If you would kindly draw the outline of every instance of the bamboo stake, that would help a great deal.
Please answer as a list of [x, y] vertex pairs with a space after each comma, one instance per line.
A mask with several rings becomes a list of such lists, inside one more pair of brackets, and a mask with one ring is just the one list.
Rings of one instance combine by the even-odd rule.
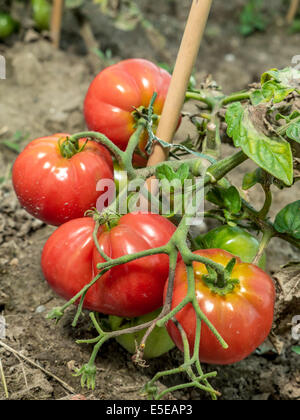
[[62, 16], [63, 14], [64, 0], [54, 0], [53, 2], [53, 6], [51, 22], [51, 36], [53, 45], [55, 48], [59, 48], [61, 33]]
[[291, 0], [291, 2], [289, 10], [287, 15], [286, 20], [288, 24], [291, 24], [295, 18], [299, 5], [299, 0]]
[[[200, 46], [203, 36], [211, 6], [213, 0], [193, 0], [189, 16], [178, 55], [170, 86], [156, 135], [165, 141], [170, 143], [173, 139], [184, 102], [187, 88], [197, 57]], [[146, 166], [153, 166], [166, 160], [168, 153], [160, 145], [156, 144]]]

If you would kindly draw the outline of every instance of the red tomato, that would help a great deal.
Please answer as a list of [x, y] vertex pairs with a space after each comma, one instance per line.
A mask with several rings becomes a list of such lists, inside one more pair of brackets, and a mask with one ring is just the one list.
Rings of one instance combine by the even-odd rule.
[[[136, 123], [134, 116], [135, 108], [148, 107], [154, 92], [157, 92], [158, 96], [154, 104], [154, 114], [161, 115], [171, 79], [171, 75], [167, 71], [144, 59], [129, 59], [107, 68], [98, 74], [90, 86], [85, 99], [84, 110], [85, 117], [88, 128], [91, 130], [103, 133], [121, 149], [125, 150], [129, 139], [134, 132]], [[140, 147], [143, 152], [146, 143], [147, 137], [145, 132], [141, 140]]]
[[[143, 315], [162, 307], [164, 286], [168, 277], [169, 267], [169, 257], [163, 254], [145, 257], [126, 264], [115, 267], [102, 276], [97, 285], [99, 294], [98, 311], [106, 314], [127, 317], [134, 317]], [[177, 228], [171, 222], [159, 215], [138, 213], [123, 216], [115, 227], [108, 231], [102, 232], [99, 237], [99, 245], [108, 256], [114, 259], [126, 255], [162, 246], [168, 243]], [[95, 246], [93, 262], [95, 274], [97, 272], [97, 264], [104, 262]]]
[[[57, 294], [67, 300], [69, 300], [77, 294], [84, 286], [92, 281], [93, 277], [92, 260], [94, 244], [92, 235], [96, 224], [92, 218], [80, 218], [68, 222], [58, 228], [50, 237], [46, 243], [43, 250], [41, 264], [44, 275], [49, 284]], [[98, 289], [96, 284], [89, 289], [86, 295], [84, 303], [84, 307], [91, 310], [97, 310], [98, 306]]]
[[[59, 225], [75, 218], [83, 217], [86, 211], [96, 206], [97, 200], [101, 194], [96, 189], [97, 182], [102, 179], [113, 179], [113, 162], [108, 150], [95, 142], [89, 141], [83, 151], [75, 154], [69, 159], [62, 156], [59, 146], [59, 139], [65, 139], [69, 134], [56, 134], [50, 137], [39, 138], [31, 142], [18, 157], [14, 165], [12, 175], [15, 191], [22, 206], [31, 214], [37, 218], [51, 225]], [[79, 148], [84, 145], [86, 139], [80, 139]]]
[[[195, 262], [194, 267], [197, 299], [200, 307], [203, 312], [215, 327], [230, 347], [226, 350], [222, 348], [216, 338], [203, 321], [202, 323], [201, 338], [199, 356], [202, 362], [222, 365], [231, 364], [242, 360], [251, 354], [267, 337], [271, 329], [274, 311], [275, 291], [272, 279], [263, 271], [255, 265], [243, 263], [238, 257], [237, 262], [233, 270], [232, 278], [240, 281], [239, 285], [235, 287], [234, 291], [224, 296], [214, 294], [201, 278], [208, 273], [205, 265]], [[175, 316], [186, 332], [190, 347], [193, 351], [195, 337], [196, 321], [195, 311], [190, 303]], [[183, 262], [179, 262], [176, 271], [172, 308], [176, 307], [185, 297], [187, 293], [187, 279], [186, 270]], [[199, 250], [194, 253], [226, 266], [234, 256], [228, 252], [218, 249]], [[168, 332], [177, 346], [183, 351], [183, 345], [180, 332], [171, 320], [167, 325]]]

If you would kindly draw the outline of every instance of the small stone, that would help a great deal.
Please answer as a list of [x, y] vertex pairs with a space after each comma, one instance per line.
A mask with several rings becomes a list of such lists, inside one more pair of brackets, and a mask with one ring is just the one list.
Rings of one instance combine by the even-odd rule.
[[17, 266], [19, 264], [19, 260], [17, 258], [13, 258], [10, 262], [9, 265], [12, 266]]
[[35, 313], [41, 313], [45, 312], [46, 308], [45, 306], [41, 305], [37, 307], [35, 311]]
[[236, 58], [237, 57], [233, 54], [226, 54], [224, 58], [226, 59], [224, 60], [230, 63], [235, 62]]

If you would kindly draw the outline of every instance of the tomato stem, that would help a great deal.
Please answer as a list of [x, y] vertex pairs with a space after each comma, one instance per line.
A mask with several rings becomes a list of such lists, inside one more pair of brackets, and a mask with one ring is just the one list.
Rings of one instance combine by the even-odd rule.
[[88, 138], [85, 142], [80, 148], [79, 143], [79, 139], [80, 141], [81, 137], [75, 139], [71, 137], [68, 137], [64, 139], [63, 138], [59, 138], [58, 143], [59, 149], [62, 156], [63, 157], [67, 159], [71, 159], [74, 155], [82, 152], [85, 148], [88, 142]]

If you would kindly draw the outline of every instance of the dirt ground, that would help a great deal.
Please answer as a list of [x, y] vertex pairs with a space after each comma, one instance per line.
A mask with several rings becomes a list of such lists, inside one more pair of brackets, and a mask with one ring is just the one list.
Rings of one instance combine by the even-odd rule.
[[[92, 347], [75, 345], [75, 339], [94, 337], [86, 314], [81, 320], [79, 328], [73, 329], [70, 325], [74, 312], [72, 308], [57, 326], [45, 319], [47, 311], [63, 302], [47, 286], [40, 269], [40, 258], [43, 245], [53, 230], [32, 218], [20, 208], [9, 179], [0, 185], [0, 310], [6, 321], [6, 344], [51, 373], [46, 373], [0, 345], [0, 354], [10, 399], [57, 400], [67, 398], [71, 394], [84, 394], [86, 398], [112, 400], [143, 399], [139, 389], [158, 371], [181, 363], [181, 354], [176, 349], [158, 360], [152, 361], [147, 369], [134, 366], [130, 357], [117, 343], [111, 342], [105, 345], [97, 359], [97, 386], [95, 392], [83, 391], [80, 386], [80, 380], [72, 375], [74, 369], [88, 361]], [[7, 80], [0, 80], [0, 130], [6, 128], [5, 136], [0, 137], [0, 178], [7, 175], [16, 155], [1, 145], [1, 140], [21, 131], [26, 137], [22, 145], [37, 137], [58, 132], [81, 132], [85, 126], [82, 113], [83, 99], [93, 75], [107, 64], [96, 57], [85, 55], [85, 45], [72, 27], [73, 18], [69, 11], [65, 19], [61, 51], [55, 51], [43, 36], [26, 37], [30, 42], [14, 40], [8, 45], [0, 44], [0, 53], [7, 59]], [[274, 241], [268, 252], [268, 269], [277, 281], [278, 293], [276, 317], [270, 343], [266, 343], [263, 354], [256, 353], [244, 361], [229, 367], [216, 368], [219, 374], [211, 383], [221, 391], [223, 400], [295, 400], [300, 398], [300, 359], [290, 348], [297, 343], [291, 337], [292, 318], [300, 307], [300, 264], [289, 267], [279, 274], [280, 267], [290, 261], [300, 261], [300, 255], [286, 243]], [[215, 3], [196, 67], [196, 77], [199, 82], [210, 72], [226, 92], [239, 90], [258, 80], [261, 73], [269, 68], [290, 66], [293, 56], [299, 54], [300, 34], [290, 35], [282, 24], [282, 19], [277, 17], [266, 33], [241, 38], [236, 28], [238, 9], [232, 1]], [[188, 11], [189, 1], [181, 1], [182, 7], [177, 9], [177, 16], [168, 15], [170, 9], [162, 2], [141, 2], [147, 17], [163, 35], [164, 41], [159, 45], [139, 27], [133, 32], [122, 32], [114, 28], [108, 21], [88, 8], [85, 13], [92, 17], [92, 26], [101, 49], [112, 49], [115, 60], [130, 57], [143, 57], [160, 62], [173, 64]], [[276, 193], [272, 210], [273, 214], [300, 195], [299, 185], [292, 189]], [[176, 393], [168, 399], [208, 399], [203, 393], [194, 390]], [[248, 162], [231, 175], [231, 180], [239, 187], [243, 174], [253, 166]], [[262, 204], [263, 195], [258, 188], [251, 192], [251, 198], [258, 207]], [[185, 121], [177, 135], [177, 140], [184, 139], [191, 128]], [[177, 377], [163, 381], [162, 387], [180, 383], [181, 377]], [[0, 380], [0, 399], [6, 399]], [[230, 147], [224, 145], [224, 154], [230, 153]], [[210, 371], [216, 367], [204, 366], [204, 371]], [[63, 380], [68, 386], [61, 384], [53, 375]], [[194, 106], [189, 104], [187, 110]]]

